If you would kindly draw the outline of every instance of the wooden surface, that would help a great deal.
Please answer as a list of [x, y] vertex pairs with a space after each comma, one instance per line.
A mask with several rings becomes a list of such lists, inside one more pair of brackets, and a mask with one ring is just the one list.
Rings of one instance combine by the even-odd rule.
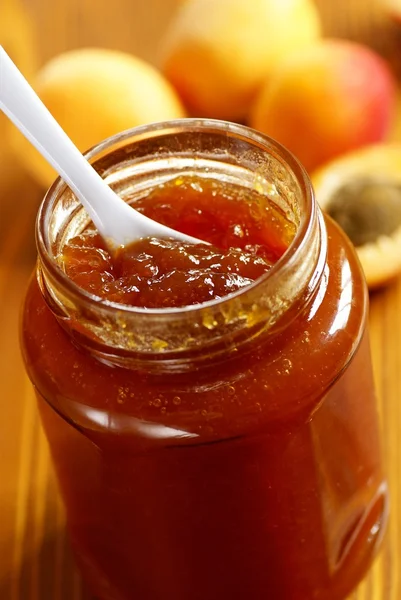
[[[39, 424], [32, 391], [24, 371], [19, 351], [18, 328], [20, 306], [26, 284], [35, 262], [35, 253], [33, 233], [35, 215], [42, 193], [15, 163], [15, 159], [1, 140], [0, 147], [0, 474], [0, 600], [82, 600], [85, 596], [71, 556], [64, 526], [64, 514], [58, 495], [46, 443]], [[384, 547], [371, 572], [353, 596], [352, 600], [401, 600], [401, 279], [385, 290], [375, 293], [371, 300], [370, 322], [373, 358], [383, 435], [383, 453], [390, 484], [392, 501], [391, 520]], [[136, 52], [152, 60], [156, 59], [155, 45], [151, 41], [158, 37], [178, 0], [148, 0], [144, 2], [129, 0], [114, 0], [113, 4], [83, 0], [74, 0], [51, 3], [47, 0], [30, 0], [26, 5], [38, 38], [40, 63], [54, 53], [70, 47], [93, 44], [115, 47]], [[331, 35], [342, 35], [369, 42], [390, 58], [394, 58], [397, 47], [401, 54], [401, 36], [385, 19], [379, 2], [371, 0], [319, 0], [326, 31]], [[0, 0], [0, 8], [2, 2], [13, 2], [17, 0]]]

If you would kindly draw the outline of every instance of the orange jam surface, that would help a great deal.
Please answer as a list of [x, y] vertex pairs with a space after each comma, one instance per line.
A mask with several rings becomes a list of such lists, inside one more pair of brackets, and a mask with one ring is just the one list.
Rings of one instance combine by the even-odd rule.
[[210, 243], [194, 245], [168, 239], [144, 238], [121, 250], [112, 258], [99, 234], [90, 229], [71, 239], [64, 248], [59, 260], [68, 277], [88, 292], [118, 303], [142, 307], [155, 308], [186, 306], [222, 297], [251, 283], [268, 271], [287, 249], [295, 233], [295, 226], [278, 206], [251, 189], [247, 196], [242, 189], [229, 187], [231, 196], [217, 183], [189, 177], [164, 184], [135, 202], [135, 208], [152, 219]]

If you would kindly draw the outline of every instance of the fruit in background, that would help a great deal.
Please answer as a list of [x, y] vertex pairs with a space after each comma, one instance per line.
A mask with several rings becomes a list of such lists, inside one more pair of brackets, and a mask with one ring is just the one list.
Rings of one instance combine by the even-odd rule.
[[[39, 72], [34, 86], [38, 94], [50, 111], [81, 151], [85, 151], [103, 139], [129, 128], [152, 122], [181, 118], [185, 115], [181, 102], [172, 87], [156, 69], [139, 58], [117, 51], [101, 49], [80, 49], [65, 53], [54, 58]], [[19, 153], [26, 166], [35, 178], [46, 187], [54, 180], [56, 173], [14, 127], [13, 129], [14, 145], [19, 148]]]
[[196, 116], [222, 118], [233, 120], [243, 120], [262, 83], [282, 58], [314, 41], [320, 34], [320, 23], [317, 11], [311, 0], [187, 0], [179, 9], [168, 30], [162, 46], [162, 63], [163, 71], [176, 88], [190, 113]]
[[341, 154], [371, 143], [382, 141], [388, 133], [395, 104], [395, 86], [394, 79], [385, 61], [369, 48], [359, 44], [342, 40], [325, 40], [299, 52], [277, 68], [273, 76], [269, 77], [254, 106], [250, 120], [250, 125], [276, 139], [291, 150], [309, 171]]
[[[18, 0], [1, 0], [0, 5], [0, 43], [11, 58], [26, 77], [32, 78], [37, 68], [37, 58], [33, 27], [28, 15], [21, 5]], [[1, 158], [0, 165], [0, 170], [2, 181], [5, 179], [12, 179], [18, 169], [14, 169], [15, 163], [15, 159], [11, 155], [10, 149], [7, 145], [7, 132], [12, 126], [6, 116], [0, 110], [0, 138], [1, 142], [0, 153]]]
[[401, 144], [394, 143], [369, 146], [338, 158], [312, 174], [312, 180], [317, 200], [324, 210], [339, 223], [355, 245], [370, 288], [374, 288], [384, 284], [401, 272]]
[[37, 67], [37, 58], [33, 27], [28, 15], [18, 0], [2, 0], [0, 7], [0, 44], [26, 77], [32, 77]]

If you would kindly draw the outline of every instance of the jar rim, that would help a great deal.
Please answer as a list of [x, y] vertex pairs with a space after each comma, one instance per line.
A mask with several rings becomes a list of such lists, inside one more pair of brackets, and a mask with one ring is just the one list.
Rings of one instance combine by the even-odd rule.
[[301, 189], [304, 201], [304, 208], [294, 238], [286, 251], [266, 273], [248, 285], [225, 296], [204, 302], [181, 307], [149, 308], [120, 304], [97, 296], [80, 287], [69, 278], [59, 265], [49, 246], [46, 229], [49, 215], [54, 202], [69, 186], [58, 176], [46, 193], [38, 211], [36, 226], [36, 243], [40, 260], [56, 282], [82, 304], [91, 307], [101, 307], [106, 310], [117, 311], [123, 316], [143, 315], [167, 318], [176, 316], [197, 313], [227, 304], [236, 299], [243, 298], [262, 283], [273, 282], [292, 269], [309, 238], [316, 218], [317, 206], [315, 201], [312, 187], [306, 170], [292, 153], [278, 142], [268, 136], [246, 126], [221, 120], [197, 118], [184, 118], [176, 120], [158, 122], [129, 129], [107, 138], [94, 146], [84, 153], [85, 158], [90, 162], [97, 160], [113, 146], [117, 149], [130, 139], [134, 142], [153, 138], [161, 135], [165, 136], [180, 132], [203, 133], [218, 133], [247, 142], [281, 159], [290, 169]]

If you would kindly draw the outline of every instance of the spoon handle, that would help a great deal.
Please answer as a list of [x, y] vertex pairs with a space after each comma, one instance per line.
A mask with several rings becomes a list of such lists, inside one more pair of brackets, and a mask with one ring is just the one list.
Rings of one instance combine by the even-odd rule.
[[[101, 234], [104, 228], [93, 201], [89, 205], [87, 201], [88, 196], [92, 198], [99, 184], [104, 185], [100, 177], [89, 164], [53, 117], [6, 53], [0, 45], [0, 107], [9, 118], [55, 169], [78, 197], [91, 217]], [[74, 181], [70, 178], [69, 173], [74, 173]], [[104, 189], [99, 196], [104, 196]]]
[[53, 117], [7, 54], [0, 45], [0, 108], [54, 168], [73, 191], [85, 208], [97, 229], [110, 247], [120, 247], [141, 237], [151, 236], [170, 237], [197, 244], [199, 240], [173, 230], [148, 218], [135, 210], [115, 194], [88, 162]]

